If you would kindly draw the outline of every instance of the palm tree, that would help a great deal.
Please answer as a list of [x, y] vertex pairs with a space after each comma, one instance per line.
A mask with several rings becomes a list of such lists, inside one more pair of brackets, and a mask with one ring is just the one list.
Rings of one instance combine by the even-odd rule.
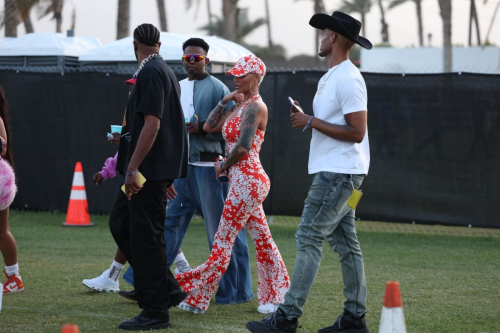
[[[53, 17], [56, 21], [56, 32], [62, 32], [62, 11], [64, 4], [64, 0], [7, 0], [5, 3], [6, 10], [5, 11], [6, 37], [9, 33], [13, 37], [10, 25], [15, 24], [16, 30], [17, 31], [17, 25], [22, 21], [24, 24], [26, 32], [29, 33], [35, 32], [33, 26], [31, 19], [31, 10], [37, 5], [38, 17], [40, 19], [53, 12]], [[73, 8], [71, 29], [74, 29], [76, 18], [76, 8]], [[12, 12], [12, 8], [14, 8], [15, 12]], [[17, 32], [15, 34], [17, 37]]]
[[443, 23], [443, 56], [444, 72], [452, 72], [452, 46], [451, 42], [452, 28], [452, 5], [451, 0], [438, 0], [439, 5], [440, 9], [440, 13]]
[[119, 0], [118, 3], [117, 29], [117, 39], [119, 39], [130, 36], [129, 35], [130, 25], [130, 0]]
[[473, 21], [475, 21], [476, 30], [477, 36], [477, 41], [478, 45], [481, 45], [481, 41], [480, 34], [479, 25], [476, 7], [475, 2], [475, 0], [471, 0], [470, 16], [469, 27], [469, 46], [472, 46], [472, 31]]
[[[311, 0], [314, 1], [314, 13], [316, 14], [321, 13], [325, 13], [326, 10], [325, 7], [323, 0]], [[314, 54], [317, 54], [319, 51], [319, 46], [320, 34], [321, 34], [320, 30], [316, 29], [315, 32], [315, 49]], [[299, 0], [294, 0], [297, 1]]]
[[17, 9], [17, 0], [5, 0], [4, 5], [4, 13], [5, 33], [5, 37], [17, 37], [18, 14]]
[[[240, 9], [237, 21], [238, 25], [234, 31], [235, 35], [235, 41], [236, 43], [245, 45], [244, 38], [252, 32], [261, 26], [265, 24], [265, 19], [261, 18], [254, 21], [250, 21], [248, 17], [248, 9]], [[213, 35], [221, 37], [224, 37], [224, 19], [218, 17], [214, 15], [214, 20], [212, 24], [207, 24], [199, 29], [206, 31], [209, 35]]]
[[[500, 1], [499, 1], [493, 13], [493, 14], [488, 30], [484, 41], [482, 47], [483, 49], [488, 43], [489, 45], [489, 36], [492, 28], [495, 21], [496, 16], [498, 11], [500, 7]], [[486, 0], [485, 0], [485, 4], [486, 2]]]
[[210, 0], [207, 0], [207, 11], [209, 19], [209, 23], [212, 23], [212, 19], [213, 15], [211, 9], [211, 5]]
[[222, 20], [223, 28], [223, 37], [228, 40], [232, 41], [236, 41], [237, 39], [236, 31], [238, 27], [239, 10], [237, 6], [238, 4], [238, 0], [222, 0], [222, 6], [223, 22]]
[[366, 14], [369, 12], [372, 4], [372, 0], [351, 0], [351, 3], [347, 0], [342, 0], [342, 5], [339, 9], [339, 11], [350, 13], [358, 13], [361, 15], [362, 31], [362, 36], [367, 37], [365, 27], [366, 29], [365, 20]]
[[274, 50], [274, 48], [271, 33], [270, 14], [269, 4], [269, 0], [263, 0], [265, 1], [266, 17], [267, 32], [268, 38], [268, 44], [269, 52], [272, 54]]
[[389, 43], [389, 40], [388, 25], [386, 22], [385, 17], [385, 13], [384, 8], [381, 0], [376, 1], [378, 2], [381, 13], [381, 24], [382, 26], [381, 31], [382, 43], [386, 45], [390, 44]]
[[418, 25], [418, 29], [419, 43], [422, 48], [424, 46], [423, 27], [422, 11], [421, 4], [422, 0], [392, 0], [389, 5], [389, 9], [391, 9], [409, 1], [415, 2], [417, 18]]
[[53, 15], [52, 19], [56, 19], [56, 32], [58, 33], [62, 32], [62, 12], [64, 4], [64, 0], [40, 0], [39, 5], [40, 3], [39, 10], [39, 19], [44, 17], [52, 13]]
[[160, 26], [161, 31], [168, 31], [167, 16], [166, 5], [166, 1], [164, 0], [157, 0], [158, 8], [159, 12]]
[[[194, 2], [195, 1], [196, 1], [195, 18], [196, 20], [198, 12], [200, 8], [201, 2], [201, 0], [185, 0], [186, 4], [186, 9], [188, 10], [193, 6]], [[211, 5], [210, 0], [207, 0], [207, 12], [210, 25], [212, 22], [212, 16]]]
[[26, 33], [32, 33], [35, 31], [34, 30], [30, 15], [31, 14], [31, 10], [38, 2], [38, 0], [17, 0], [18, 12], [20, 17], [23, 22], [25, 27]]

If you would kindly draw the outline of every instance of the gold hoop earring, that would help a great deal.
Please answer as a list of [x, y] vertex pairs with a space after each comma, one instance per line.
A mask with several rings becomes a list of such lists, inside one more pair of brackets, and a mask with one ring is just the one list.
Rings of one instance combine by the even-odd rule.
[[258, 92], [259, 94], [258, 89], [257, 92], [254, 93], [251, 88], [252, 88], [252, 87], [255, 82], [252, 82], [251, 86], [250, 84], [250, 92], [254, 95], [258, 94]]

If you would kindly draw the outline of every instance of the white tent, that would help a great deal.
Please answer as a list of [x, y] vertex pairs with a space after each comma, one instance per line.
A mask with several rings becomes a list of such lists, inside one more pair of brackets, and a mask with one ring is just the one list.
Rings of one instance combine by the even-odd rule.
[[[212, 62], [219, 63], [235, 63], [239, 58], [253, 53], [247, 49], [233, 42], [218, 37], [187, 34], [181, 34], [166, 32], [161, 32], [160, 40], [161, 44], [160, 53], [166, 62], [176, 61], [180, 62], [183, 53], [182, 46], [185, 41], [190, 38], [195, 37], [203, 38], [210, 46], [208, 56]], [[82, 62], [136, 62], [132, 44], [133, 42], [133, 37], [127, 37], [97, 48], [90, 50], [78, 58]]]
[[7, 42], [15, 38], [11, 37], [3, 37], [5, 38], [0, 38], [0, 44]]
[[101, 46], [102, 44], [97, 37], [88, 37], [84, 36], [68, 37], [64, 34], [60, 33], [30, 33], [21, 37], [8, 40], [0, 43], [0, 57], [5, 56], [11, 57], [14, 56], [63, 56], [76, 57], [90, 50]]

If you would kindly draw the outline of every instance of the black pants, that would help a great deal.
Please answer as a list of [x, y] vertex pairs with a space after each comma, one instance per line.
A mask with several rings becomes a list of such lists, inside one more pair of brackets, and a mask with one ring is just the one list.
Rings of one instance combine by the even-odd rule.
[[168, 293], [179, 288], [178, 284], [167, 266], [164, 233], [164, 224], [167, 202], [166, 189], [173, 181], [147, 181], [139, 193], [132, 195], [130, 202], [120, 188], [111, 211], [109, 223], [111, 232], [117, 244], [134, 270], [134, 284], [137, 295], [139, 307], [144, 310], [140, 314], [148, 318], [161, 319], [169, 319], [168, 307], [169, 303]]

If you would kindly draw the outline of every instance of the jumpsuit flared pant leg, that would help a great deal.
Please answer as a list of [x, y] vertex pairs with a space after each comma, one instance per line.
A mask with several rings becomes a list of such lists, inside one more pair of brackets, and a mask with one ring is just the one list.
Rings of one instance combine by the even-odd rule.
[[245, 226], [256, 246], [258, 274], [259, 280], [258, 287], [259, 304], [271, 303], [278, 304], [282, 302], [285, 294], [289, 287], [290, 281], [284, 262], [272, 238], [262, 207], [262, 203], [268, 194], [270, 186], [269, 179], [265, 177], [249, 177], [231, 184], [230, 190], [227, 197], [219, 226], [209, 258], [205, 263], [186, 273], [175, 275], [182, 289], [191, 295], [183, 301], [197, 308], [204, 310], [208, 308], [210, 300], [229, 264], [233, 244], [240, 230]]

